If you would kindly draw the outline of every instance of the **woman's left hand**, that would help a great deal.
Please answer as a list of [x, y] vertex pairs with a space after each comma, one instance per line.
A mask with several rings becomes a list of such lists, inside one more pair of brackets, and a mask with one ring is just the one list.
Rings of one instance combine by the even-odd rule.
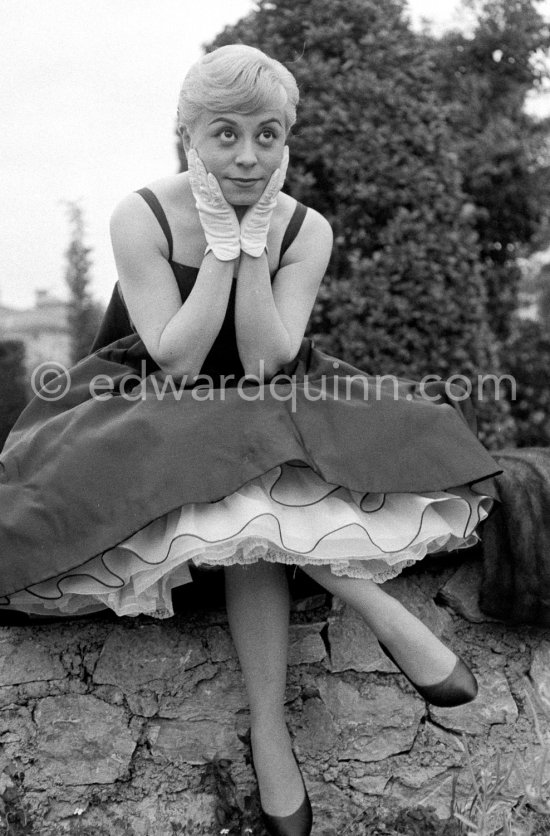
[[243, 216], [240, 226], [240, 243], [242, 251], [253, 257], [260, 257], [266, 248], [267, 237], [272, 213], [277, 203], [277, 196], [285, 180], [289, 159], [289, 148], [285, 146], [280, 167], [273, 173], [264, 191], [259, 199]]
[[196, 201], [196, 206], [207, 243], [206, 255], [211, 250], [219, 260], [224, 261], [234, 260], [240, 256], [240, 227], [234, 208], [227, 203], [218, 182], [213, 174], [208, 172], [195, 149], [191, 148], [187, 154], [190, 185]]

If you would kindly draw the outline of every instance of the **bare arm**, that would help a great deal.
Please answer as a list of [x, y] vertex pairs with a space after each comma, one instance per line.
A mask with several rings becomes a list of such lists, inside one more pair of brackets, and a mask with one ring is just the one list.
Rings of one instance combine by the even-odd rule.
[[194, 286], [183, 306], [178, 286], [164, 251], [167, 247], [162, 231], [155, 222], [148, 207], [140, 196], [132, 194], [127, 196], [116, 208], [111, 221], [111, 237], [122, 292], [132, 320], [149, 353], [164, 372], [193, 379], [198, 374], [224, 320], [231, 287], [234, 261], [220, 261], [210, 252], [203, 260]]
[[295, 357], [299, 349], [316, 296], [330, 257], [332, 242], [332, 231], [327, 221], [314, 210], [309, 209], [299, 234], [285, 255], [272, 285], [265, 253], [258, 258], [242, 253], [237, 282], [235, 319], [238, 349], [245, 373], [269, 379], [286, 363]]

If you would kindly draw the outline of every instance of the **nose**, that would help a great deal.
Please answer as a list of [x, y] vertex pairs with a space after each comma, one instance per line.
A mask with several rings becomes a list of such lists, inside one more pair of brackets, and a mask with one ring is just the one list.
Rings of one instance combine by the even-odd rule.
[[251, 167], [255, 165], [257, 161], [257, 156], [253, 141], [251, 138], [243, 138], [243, 139], [239, 146], [235, 160], [238, 165], [247, 167]]

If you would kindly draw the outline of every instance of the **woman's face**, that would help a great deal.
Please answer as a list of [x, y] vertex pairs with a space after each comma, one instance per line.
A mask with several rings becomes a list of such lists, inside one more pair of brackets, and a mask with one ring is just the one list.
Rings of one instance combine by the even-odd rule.
[[189, 133], [188, 142], [197, 152], [207, 170], [215, 176], [227, 201], [233, 205], [251, 205], [258, 200], [274, 171], [280, 166], [286, 139], [285, 118], [284, 111], [277, 109], [263, 109], [252, 114], [245, 115], [233, 112], [215, 113], [204, 111]]

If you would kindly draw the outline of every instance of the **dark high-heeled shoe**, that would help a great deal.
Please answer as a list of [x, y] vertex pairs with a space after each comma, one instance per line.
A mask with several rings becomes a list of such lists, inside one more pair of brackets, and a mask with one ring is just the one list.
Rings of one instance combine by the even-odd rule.
[[[313, 822], [312, 809], [310, 801], [300, 767], [293, 752], [293, 754], [301, 777], [304, 790], [304, 799], [296, 811], [289, 815], [285, 816], [276, 816], [268, 814], [261, 807], [262, 820], [266, 830], [270, 836], [310, 836]], [[251, 764], [257, 777], [253, 757], [251, 751]]]
[[390, 652], [380, 641], [379, 646], [385, 654], [399, 669], [417, 691], [427, 702], [440, 707], [455, 707], [473, 701], [478, 694], [478, 684], [472, 672], [462, 659], [458, 657], [452, 672], [440, 682], [432, 685], [420, 686], [413, 682], [396, 661]]

